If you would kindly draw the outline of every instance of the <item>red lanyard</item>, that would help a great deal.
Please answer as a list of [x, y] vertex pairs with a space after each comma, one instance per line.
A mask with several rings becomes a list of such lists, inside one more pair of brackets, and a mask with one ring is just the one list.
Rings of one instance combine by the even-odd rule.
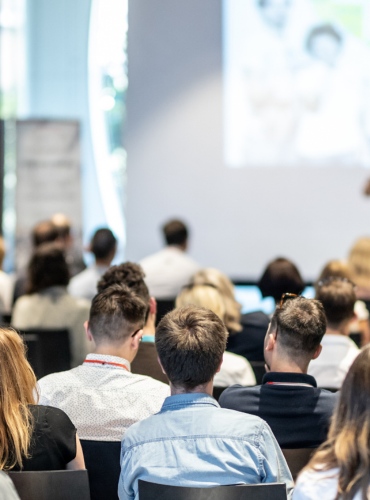
[[94, 363], [104, 365], [110, 365], [119, 367], [129, 371], [129, 369], [123, 364], [112, 362], [105, 361], [99, 360], [89, 359], [85, 359], [84, 363]]

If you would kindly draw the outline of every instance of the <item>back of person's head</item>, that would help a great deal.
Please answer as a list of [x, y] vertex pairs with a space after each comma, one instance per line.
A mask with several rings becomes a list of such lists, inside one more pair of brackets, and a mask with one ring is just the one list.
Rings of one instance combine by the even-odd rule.
[[223, 299], [219, 291], [211, 284], [205, 284], [196, 285], [198, 284], [191, 284], [184, 287], [176, 299], [176, 306], [177, 308], [189, 305], [193, 305], [206, 308], [212, 311], [223, 321], [224, 321], [226, 310]]
[[67, 286], [69, 282], [69, 271], [64, 252], [58, 243], [46, 243], [36, 248], [32, 256], [28, 268], [28, 284], [27, 293], [36, 293], [53, 286]]
[[190, 391], [199, 386], [204, 385], [211, 381], [216, 373], [222, 361], [223, 354], [225, 350], [228, 334], [225, 325], [215, 313], [207, 309], [190, 305], [172, 311], [162, 318], [156, 330], [155, 341], [159, 359], [172, 385], [176, 387], [182, 387]]
[[361, 287], [370, 288], [370, 237], [363, 237], [356, 241], [350, 251], [348, 259], [348, 263], [351, 274], [351, 278], [355, 284]]
[[127, 262], [122, 264], [110, 267], [104, 274], [97, 285], [98, 294], [113, 284], [121, 284], [125, 285], [136, 293], [147, 305], [148, 308], [150, 297], [148, 288], [144, 280], [145, 274], [140, 265], [131, 262]]
[[326, 315], [327, 323], [330, 328], [336, 329], [340, 327], [340, 325], [352, 319], [354, 315], [354, 307], [356, 299], [355, 289], [353, 283], [344, 278], [334, 277], [330, 277], [321, 281], [317, 284], [316, 299], [322, 303]]
[[51, 219], [52, 223], [56, 226], [58, 233], [59, 238], [63, 240], [70, 238], [71, 234], [71, 222], [69, 218], [64, 214], [60, 213], [57, 213], [53, 215]]
[[41, 245], [45, 243], [55, 242], [59, 237], [58, 229], [54, 223], [49, 220], [45, 220], [47, 221], [42, 221], [36, 224], [33, 228], [31, 236], [32, 240], [33, 247], [36, 248]]
[[94, 234], [91, 240], [90, 249], [94, 256], [97, 261], [106, 260], [112, 260], [115, 254], [117, 241], [113, 233], [110, 229], [106, 228], [99, 228]]
[[318, 283], [322, 282], [327, 279], [336, 277], [339, 278], [344, 278], [351, 281], [351, 275], [349, 267], [346, 261], [340, 260], [331, 260], [325, 265], [320, 274], [315, 284], [315, 289], [317, 290]]
[[370, 346], [366, 346], [355, 359], [346, 376], [341, 389], [338, 403], [332, 419], [327, 440], [319, 449], [308, 464], [307, 469], [329, 470], [338, 467], [338, 498], [345, 500], [353, 499], [358, 491], [362, 493], [361, 498], [367, 498], [367, 493], [370, 481], [370, 352]]
[[242, 328], [240, 323], [241, 313], [241, 305], [235, 300], [234, 287], [230, 279], [220, 271], [214, 268], [206, 268], [197, 272], [191, 279], [191, 283], [198, 284], [211, 284], [216, 287], [222, 296], [226, 308], [224, 320], [227, 329], [231, 332], [236, 332], [241, 331]]
[[22, 459], [27, 456], [30, 444], [32, 425], [32, 418], [28, 406], [35, 403], [36, 378], [26, 358], [24, 344], [19, 334], [12, 329], [0, 328], [0, 469], [11, 469], [15, 464], [22, 465]]
[[259, 281], [258, 286], [263, 297], [273, 297], [276, 303], [278, 302], [283, 294], [286, 293], [300, 294], [304, 288], [304, 282], [298, 269], [289, 259], [279, 257], [269, 263], [264, 271], [262, 276]]
[[162, 229], [165, 241], [167, 245], [171, 245], [182, 246], [186, 245], [188, 238], [188, 229], [186, 225], [180, 220], [175, 219], [169, 221], [163, 225]]
[[101, 343], [114, 343], [121, 344], [127, 340], [137, 330], [143, 328], [147, 305], [135, 292], [126, 286], [121, 284], [113, 284], [96, 295], [93, 299], [90, 310], [89, 321], [89, 329], [97, 346]]
[[312, 356], [319, 346], [326, 329], [326, 319], [324, 309], [321, 303], [317, 300], [300, 297], [296, 297], [283, 301], [282, 306], [278, 305], [272, 317], [270, 327], [272, 331], [276, 331], [276, 338], [281, 349], [291, 358], [306, 358]]

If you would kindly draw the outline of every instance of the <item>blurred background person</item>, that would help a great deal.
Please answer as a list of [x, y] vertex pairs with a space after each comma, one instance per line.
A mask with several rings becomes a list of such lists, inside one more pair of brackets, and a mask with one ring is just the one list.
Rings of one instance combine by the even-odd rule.
[[0, 314], [5, 314], [9, 315], [11, 312], [13, 300], [14, 282], [14, 278], [3, 271], [3, 263], [6, 251], [4, 238], [0, 236]]
[[358, 299], [364, 301], [368, 310], [370, 310], [370, 237], [362, 237], [357, 240], [352, 247], [349, 253], [348, 260], [348, 264], [351, 275], [351, 278], [356, 285], [356, 294]]

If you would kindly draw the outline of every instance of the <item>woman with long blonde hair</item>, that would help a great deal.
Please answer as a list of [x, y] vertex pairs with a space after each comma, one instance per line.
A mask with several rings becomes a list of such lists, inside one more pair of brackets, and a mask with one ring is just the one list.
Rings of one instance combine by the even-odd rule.
[[370, 492], [370, 346], [366, 346], [360, 353], [349, 370], [341, 390], [337, 407], [334, 413], [327, 440], [317, 451], [298, 479], [293, 497], [294, 500], [315, 500], [319, 498], [338, 500], [368, 500]]
[[19, 334], [10, 328], [0, 328], [0, 470], [39, 470], [84, 469], [84, 461], [80, 443], [76, 434], [76, 430], [67, 415], [59, 409], [46, 406], [40, 406], [35, 403], [38, 398], [36, 386], [36, 378], [33, 371], [26, 358], [24, 344]]
[[[226, 308], [223, 297], [216, 287], [212, 284], [208, 283], [199, 284], [193, 283], [183, 288], [176, 300], [176, 307], [182, 307], [188, 305], [194, 305], [204, 307], [211, 310], [225, 323]], [[256, 381], [253, 370], [248, 361], [241, 356], [228, 352], [224, 352], [223, 361], [220, 371], [215, 376], [214, 381], [214, 385], [218, 387], [227, 387], [234, 384], [240, 384], [246, 386], [252, 386], [256, 384]]]

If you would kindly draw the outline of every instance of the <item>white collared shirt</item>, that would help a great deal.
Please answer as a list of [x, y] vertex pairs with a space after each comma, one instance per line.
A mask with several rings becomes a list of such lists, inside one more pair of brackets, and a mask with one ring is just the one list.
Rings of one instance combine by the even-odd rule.
[[348, 336], [337, 334], [325, 334], [321, 342], [322, 347], [322, 351], [318, 358], [310, 362], [308, 369], [308, 374], [312, 376], [316, 379], [318, 388], [319, 387], [340, 389], [344, 379], [350, 367], [360, 351], [354, 342]]
[[38, 383], [40, 394], [40, 404], [53, 406], [62, 409], [70, 418], [77, 429], [80, 439], [103, 441], [121, 441], [126, 430], [129, 426], [159, 411], [165, 398], [169, 395], [169, 386], [146, 376], [130, 373], [130, 363], [123, 358], [107, 355], [89, 354], [83, 364], [69, 371], [52, 374], [42, 378]]
[[183, 251], [175, 246], [168, 246], [160, 251], [143, 259], [140, 263], [145, 273], [145, 281], [149, 289], [150, 295], [158, 299], [174, 299], [179, 293], [182, 287], [189, 283], [190, 279], [199, 269], [199, 265]]
[[103, 275], [108, 269], [108, 266], [97, 266], [95, 263], [73, 277], [70, 281], [68, 288], [68, 292], [74, 297], [83, 298], [87, 300], [92, 301], [93, 297], [97, 294], [97, 284]]

